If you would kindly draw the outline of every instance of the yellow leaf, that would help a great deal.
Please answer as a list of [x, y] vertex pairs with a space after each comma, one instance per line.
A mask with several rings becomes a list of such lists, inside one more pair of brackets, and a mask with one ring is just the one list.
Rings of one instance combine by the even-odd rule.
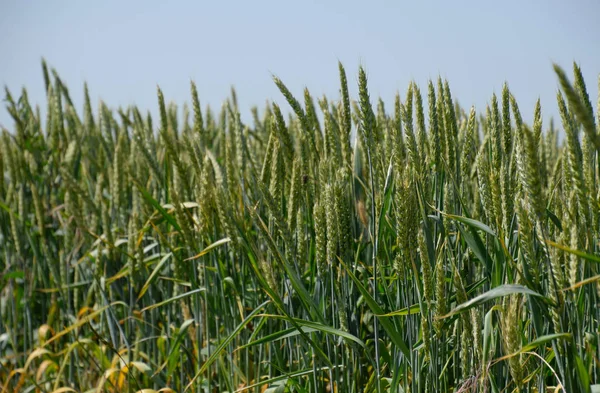
[[52, 392], [53, 393], [62, 393], [73, 392], [77, 393], [77, 391], [69, 387], [63, 387], [58, 389], [57, 389]]
[[39, 367], [36, 373], [36, 381], [40, 381], [45, 374], [47, 370], [52, 370], [56, 371], [58, 370], [58, 366], [54, 361], [47, 359], [42, 362]]
[[89, 314], [82, 319], [79, 319], [77, 322], [58, 333], [53, 337], [46, 342], [43, 346], [46, 346], [52, 342], [63, 336], [80, 327], [89, 323], [89, 321], [106, 310], [107, 308], [116, 306], [117, 305], [125, 305], [125, 303], [121, 301], [117, 301], [110, 304], [111, 305], [104, 306], [93, 312]]
[[110, 368], [106, 370], [104, 374], [104, 378], [108, 379], [109, 378], [116, 372], [117, 372], [121, 371], [117, 368]]
[[28, 369], [30, 363], [38, 357], [42, 356], [46, 354], [50, 354], [52, 353], [48, 350], [44, 348], [38, 348], [31, 352], [31, 353], [28, 357], [25, 364], [24, 369]]
[[40, 326], [38, 330], [38, 335], [40, 342], [40, 344], [42, 344], [47, 340], [49, 336], [53, 336], [54, 334], [54, 330], [49, 325], [45, 324], [41, 326]]
[[217, 241], [208, 246], [198, 254], [192, 257], [185, 259], [185, 261], [193, 260], [198, 258], [206, 254], [214, 248], [218, 247], [218, 246], [229, 242], [232, 240], [229, 238], [224, 238], [222, 239]]
[[132, 366], [136, 368], [139, 371], [143, 373], [146, 373], [150, 371], [151, 370], [149, 366], [142, 362], [135, 361], [131, 361], [133, 362], [130, 362], [130, 366]]

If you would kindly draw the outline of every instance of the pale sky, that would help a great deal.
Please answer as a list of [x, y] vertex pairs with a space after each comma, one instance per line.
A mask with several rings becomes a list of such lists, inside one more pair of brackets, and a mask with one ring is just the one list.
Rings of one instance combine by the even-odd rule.
[[[558, 85], [551, 64], [556, 62], [571, 72], [572, 62], [577, 61], [583, 69], [591, 99], [596, 104], [600, 69], [600, 0], [550, 1], [311, 1], [94, 1], [0, 0], [0, 83], [8, 86], [15, 96], [26, 85], [32, 103], [46, 104], [40, 62], [43, 56], [68, 85], [75, 102], [81, 110], [84, 80], [88, 82], [94, 105], [101, 98], [111, 107], [133, 104], [156, 112], [156, 85], [160, 85], [168, 101], [189, 102], [189, 82], [193, 79], [197, 84], [202, 105], [209, 103], [216, 110], [235, 85], [243, 117], [249, 119], [250, 107], [255, 104], [262, 108], [266, 99], [286, 105], [270, 76], [277, 74], [299, 99], [305, 85], [315, 97], [323, 95], [337, 100], [339, 86], [337, 60], [345, 64], [352, 93], [356, 99], [357, 72], [360, 63], [367, 69], [371, 98], [382, 97], [390, 109], [397, 89], [404, 95], [409, 81], [414, 79], [425, 91], [427, 79], [441, 75], [449, 80], [453, 95], [465, 108], [473, 105], [482, 112], [493, 92], [500, 93], [503, 82], [507, 80], [526, 120], [531, 119], [535, 100], [540, 96], [545, 117], [557, 114], [555, 96]], [[0, 111], [0, 123], [12, 130], [13, 124], [3, 107]]]

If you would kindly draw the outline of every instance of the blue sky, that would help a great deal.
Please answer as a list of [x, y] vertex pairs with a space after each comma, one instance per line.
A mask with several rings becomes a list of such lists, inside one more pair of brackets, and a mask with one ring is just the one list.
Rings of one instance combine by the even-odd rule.
[[[372, 99], [380, 95], [390, 105], [397, 90], [404, 94], [410, 80], [415, 80], [424, 90], [428, 79], [440, 75], [448, 79], [454, 96], [465, 107], [472, 105], [483, 111], [493, 92], [499, 93], [505, 79], [519, 102], [525, 119], [531, 119], [535, 100], [540, 96], [545, 117], [557, 114], [555, 98], [557, 82], [551, 66], [555, 61], [570, 71], [573, 60], [581, 64], [592, 100], [596, 102], [600, 69], [600, 0], [561, 1], [555, 0], [506, 1], [259, 1], [90, 1], [0, 0], [0, 82], [16, 93], [26, 85], [31, 100], [44, 106], [45, 98], [40, 63], [42, 56], [57, 70], [70, 89], [75, 102], [81, 107], [84, 80], [88, 82], [93, 100], [103, 99], [110, 107], [134, 104], [156, 112], [156, 86], [160, 85], [169, 101], [189, 101], [189, 81], [193, 79], [197, 84], [202, 104], [218, 108], [233, 84], [236, 88], [243, 117], [248, 118], [252, 104], [262, 106], [267, 99], [285, 104], [270, 76], [276, 73], [298, 97], [306, 85], [314, 96], [338, 97], [337, 60], [345, 64], [352, 93], [356, 98], [357, 71], [361, 63], [367, 70]], [[13, 123], [3, 108], [0, 112], [0, 124], [10, 129]]]

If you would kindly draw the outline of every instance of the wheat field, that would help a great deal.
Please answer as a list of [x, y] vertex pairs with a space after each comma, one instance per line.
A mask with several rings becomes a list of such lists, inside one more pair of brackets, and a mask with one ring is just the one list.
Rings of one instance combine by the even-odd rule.
[[530, 125], [525, 123], [508, 85], [483, 108], [462, 108], [452, 95], [448, 81], [436, 79], [421, 87], [412, 82], [389, 109], [369, 96], [366, 71], [358, 69], [358, 97], [349, 97], [346, 70], [339, 64], [340, 96], [313, 98], [308, 90], [292, 93], [278, 77], [273, 79], [282, 94], [280, 100], [252, 110], [251, 122], [243, 123], [234, 90], [219, 110], [204, 109], [193, 81], [190, 104], [170, 104], [158, 88], [158, 120], [136, 107], [118, 108], [90, 102], [87, 84], [82, 111], [74, 106], [65, 82], [43, 62], [43, 78], [47, 94], [45, 117], [23, 90], [18, 97], [6, 89], [6, 104], [14, 128], [1, 130], [0, 154], [0, 392], [195, 392], [199, 393], [228, 392], [407, 392], [600, 392], [600, 160], [600, 100], [596, 114], [577, 63], [571, 76], [555, 64], [560, 120], [544, 124], [539, 100]]

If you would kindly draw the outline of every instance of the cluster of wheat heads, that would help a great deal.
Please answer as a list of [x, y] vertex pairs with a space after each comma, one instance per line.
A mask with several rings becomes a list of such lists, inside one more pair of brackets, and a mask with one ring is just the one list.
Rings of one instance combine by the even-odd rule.
[[2, 131], [0, 146], [0, 392], [457, 392], [596, 392], [600, 381], [600, 280], [599, 171], [600, 131], [579, 67], [575, 64], [573, 82], [556, 66], [560, 89], [557, 96], [563, 131], [542, 123], [541, 103], [536, 104], [533, 125], [524, 124], [515, 99], [505, 84], [500, 97], [493, 96], [484, 112], [464, 111], [453, 98], [446, 80], [430, 81], [425, 95], [414, 82], [387, 112], [382, 101], [372, 106], [364, 69], [358, 70], [359, 100], [349, 98], [345, 69], [340, 63], [340, 98], [314, 98], [305, 90], [302, 104], [277, 77], [274, 81], [292, 110], [288, 116], [275, 102], [253, 112], [253, 124], [242, 123], [234, 90], [219, 112], [202, 110], [195, 85], [191, 84], [191, 106], [168, 105], [158, 89], [159, 122], [134, 107], [112, 110], [102, 102], [93, 111], [86, 86], [83, 113], [78, 115], [63, 81], [42, 64], [47, 97], [46, 119], [29, 103], [25, 89], [17, 101], [7, 89], [5, 98], [15, 129]]

